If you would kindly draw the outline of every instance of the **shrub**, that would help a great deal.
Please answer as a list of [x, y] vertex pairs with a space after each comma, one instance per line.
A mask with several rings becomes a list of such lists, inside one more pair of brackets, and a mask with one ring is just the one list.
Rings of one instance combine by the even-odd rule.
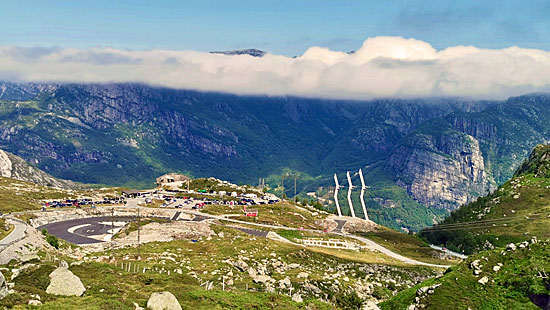
[[59, 241], [57, 237], [53, 235], [47, 235], [46, 237], [46, 241], [52, 246], [57, 249], [59, 249]]

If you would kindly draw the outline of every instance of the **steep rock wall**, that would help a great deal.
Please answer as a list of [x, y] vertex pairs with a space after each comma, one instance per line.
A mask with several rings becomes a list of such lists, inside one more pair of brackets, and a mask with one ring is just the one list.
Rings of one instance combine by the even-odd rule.
[[444, 135], [436, 136], [419, 134], [408, 138], [405, 144], [398, 146], [392, 153], [387, 161], [388, 168], [395, 171], [398, 185], [403, 187], [418, 201], [429, 206], [438, 208], [453, 209], [472, 200], [477, 197], [485, 194], [494, 187], [494, 182], [485, 171], [485, 165], [478, 141], [472, 136], [458, 132], [448, 132]]

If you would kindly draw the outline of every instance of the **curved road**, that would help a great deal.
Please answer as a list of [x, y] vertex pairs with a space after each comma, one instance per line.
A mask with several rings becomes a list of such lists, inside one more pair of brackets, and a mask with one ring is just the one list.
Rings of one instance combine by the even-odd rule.
[[12, 243], [17, 241], [25, 237], [27, 226], [25, 223], [18, 221], [10, 219], [6, 219], [9, 223], [14, 225], [14, 230], [7, 236], [1, 240], [0, 241], [0, 251], [4, 250], [7, 247]]
[[[369, 249], [378, 251], [386, 255], [403, 262], [407, 264], [441, 268], [449, 268], [451, 265], [440, 265], [427, 263], [419, 261], [403, 256], [392, 251], [380, 245], [369, 239], [351, 234], [346, 234], [339, 232], [328, 232], [330, 233], [338, 235], [355, 239], [362, 242], [366, 244]], [[294, 230], [298, 230], [297, 228], [293, 228], [289, 227], [255, 223], [244, 221], [227, 218], [221, 216], [209, 215], [205, 215], [204, 213], [193, 211], [181, 211], [183, 212], [195, 215], [200, 215], [205, 217], [237, 223], [275, 229]], [[320, 230], [304, 229], [304, 231], [317, 232], [323, 232]]]
[[[90, 244], [104, 242], [99, 240], [87, 237], [82, 234], [74, 233], [83, 231], [79, 229], [72, 232], [69, 231], [70, 228], [81, 225], [84, 226], [90, 226], [94, 229], [110, 229], [110, 225], [102, 225], [103, 228], [98, 227], [97, 223], [101, 221], [108, 222], [112, 219], [109, 217], [93, 217], [66, 221], [47, 224], [37, 228], [39, 230], [46, 228], [48, 232], [71, 243], [78, 244]], [[369, 239], [351, 234], [345, 234], [337, 230], [329, 233], [355, 239], [366, 244], [367, 248], [378, 251], [388, 256], [407, 264], [441, 268], [446, 268], [451, 267], [448, 265], [441, 265], [426, 263], [409, 258], [396, 253], [384, 247]], [[194, 220], [205, 220], [210, 219], [221, 220], [236, 223], [274, 229], [287, 230], [299, 230], [296, 228], [265, 224], [255, 223], [227, 218], [223, 216], [219, 216], [207, 214], [201, 212], [186, 210], [179, 211], [180, 212], [190, 214], [196, 217]], [[7, 238], [12, 236], [15, 232], [20, 233], [21, 229], [25, 229], [25, 225], [19, 222], [19, 230], [16, 223], [16, 230], [2, 241], [0, 241], [0, 251], [3, 249], [2, 244]], [[321, 230], [307, 229], [303, 231], [316, 232], [322, 232]], [[143, 209], [148, 209], [145, 207], [137, 207]], [[341, 227], [344, 223], [338, 223]]]

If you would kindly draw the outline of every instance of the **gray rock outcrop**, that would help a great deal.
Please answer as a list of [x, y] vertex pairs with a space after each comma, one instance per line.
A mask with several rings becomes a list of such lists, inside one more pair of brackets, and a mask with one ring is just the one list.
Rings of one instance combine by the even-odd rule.
[[61, 263], [59, 267], [50, 274], [50, 283], [46, 290], [46, 293], [54, 295], [69, 296], [82, 296], [86, 290], [80, 279], [69, 270], [66, 266], [66, 261], [65, 264]]
[[151, 310], [182, 310], [181, 306], [175, 296], [169, 292], [166, 291], [162, 292], [153, 293], [150, 297], [147, 303], [147, 308]]
[[484, 195], [494, 188], [494, 180], [485, 170], [485, 165], [478, 140], [472, 136], [459, 132], [448, 131], [443, 135], [435, 135], [418, 134], [409, 136], [405, 142], [394, 150], [387, 161], [387, 168], [396, 172], [398, 185], [406, 189], [413, 198], [426, 205], [439, 208], [454, 209], [463, 204], [470, 202], [479, 195]]
[[7, 283], [3, 274], [0, 271], [0, 299], [2, 299], [6, 297], [9, 293], [9, 289], [7, 285]]

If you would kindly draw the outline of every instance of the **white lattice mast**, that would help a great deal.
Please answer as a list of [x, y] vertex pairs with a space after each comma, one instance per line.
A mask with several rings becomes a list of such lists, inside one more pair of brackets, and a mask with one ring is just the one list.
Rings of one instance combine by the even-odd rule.
[[349, 186], [348, 191], [347, 198], [348, 202], [351, 212], [351, 216], [355, 218], [355, 214], [352, 202], [351, 196], [352, 190], [354, 187], [352, 183], [351, 178], [349, 171], [347, 171], [347, 178]]
[[359, 173], [361, 184], [360, 200], [362, 205], [362, 207], [364, 214], [365, 220], [369, 220], [365, 203], [364, 198], [364, 193], [367, 188], [367, 187], [365, 184], [364, 178], [362, 172], [362, 168], [361, 170], [360, 168]]
[[337, 209], [338, 215], [339, 216], [341, 217], [342, 215], [341, 210], [339, 204], [338, 197], [338, 193], [341, 187], [339, 184], [338, 179], [336, 174], [334, 174], [335, 187], [334, 196], [335, 204]]

